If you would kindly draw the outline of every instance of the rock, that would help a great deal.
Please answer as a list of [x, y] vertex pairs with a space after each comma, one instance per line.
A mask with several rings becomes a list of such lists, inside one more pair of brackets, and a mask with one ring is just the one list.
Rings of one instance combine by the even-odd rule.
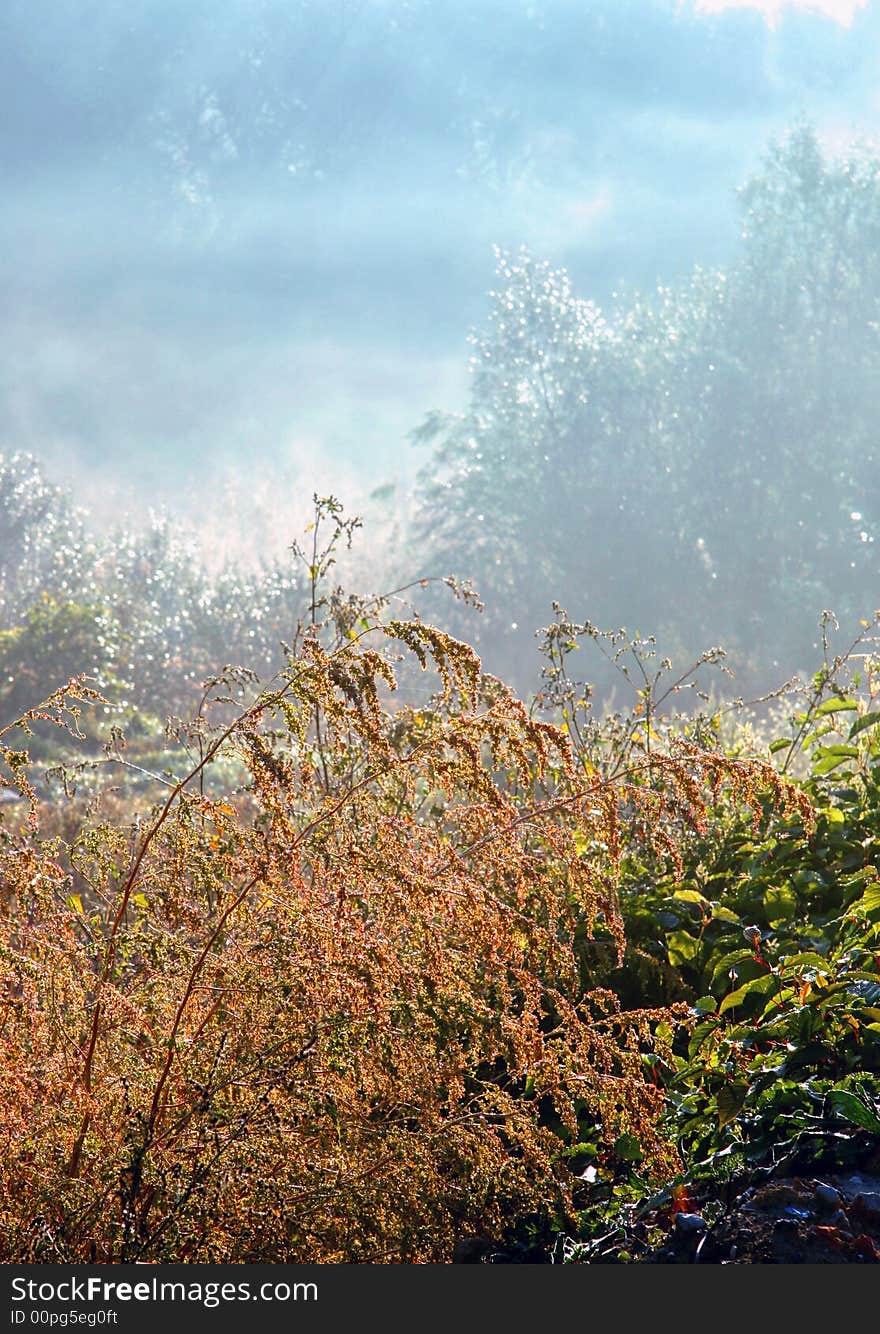
[[846, 1199], [853, 1199], [863, 1188], [865, 1183], [863, 1179], [860, 1175], [854, 1174], [839, 1180], [839, 1189]]
[[852, 1203], [853, 1207], [858, 1209], [866, 1219], [872, 1223], [880, 1222], [880, 1191], [862, 1191]]
[[452, 1257], [452, 1264], [477, 1264], [484, 1263], [487, 1257], [494, 1249], [493, 1243], [485, 1237], [470, 1236], [460, 1239], [455, 1245]]
[[854, 1174], [840, 1181], [840, 1189], [848, 1205], [858, 1210], [864, 1219], [873, 1223], [880, 1221], [880, 1178], [873, 1176], [866, 1177], [858, 1174]]
[[706, 1221], [700, 1214], [679, 1212], [675, 1216], [675, 1227], [678, 1234], [684, 1236], [696, 1236], [706, 1231], [707, 1227]]
[[808, 1208], [813, 1193], [799, 1181], [781, 1181], [768, 1183], [757, 1190], [754, 1199], [754, 1207], [761, 1212], [766, 1213], [784, 1210], [788, 1205], [799, 1209]]
[[815, 1196], [818, 1203], [825, 1207], [832, 1208], [839, 1208], [841, 1201], [841, 1194], [834, 1186], [820, 1182], [815, 1187]]

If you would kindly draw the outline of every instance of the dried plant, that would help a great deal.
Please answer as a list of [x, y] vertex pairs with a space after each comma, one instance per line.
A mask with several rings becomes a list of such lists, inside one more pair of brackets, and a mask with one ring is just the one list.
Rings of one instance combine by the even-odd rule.
[[[622, 843], [634, 821], [662, 857], [675, 856], [675, 822], [700, 823], [710, 794], [724, 783], [754, 806], [762, 789], [784, 802], [793, 799], [770, 765], [724, 758], [694, 744], [644, 750], [613, 773], [587, 767], [564, 731], [536, 717], [500, 682], [484, 676], [472, 648], [416, 618], [388, 619], [388, 600], [358, 605], [319, 590], [332, 556], [314, 551], [312, 598], [283, 672], [266, 687], [224, 673], [207, 687], [197, 718], [177, 733], [195, 759], [180, 778], [164, 776], [163, 798], [150, 810], [108, 820], [94, 802], [61, 838], [27, 780], [27, 751], [3, 750], [4, 764], [29, 802], [30, 817], [6, 816], [0, 828], [3, 1116], [0, 1256], [21, 1262], [216, 1261], [422, 1262], [446, 1259], [462, 1234], [501, 1231], [513, 1218], [570, 1218], [576, 1183], [566, 1159], [586, 1123], [599, 1135], [611, 1160], [620, 1141], [637, 1144], [649, 1176], [675, 1167], [675, 1150], [658, 1128], [664, 1100], [645, 1055], [666, 1058], [684, 1009], [624, 1009], [612, 990], [583, 988], [575, 946], [577, 934], [604, 932], [622, 957], [624, 938], [617, 888]], [[401, 658], [420, 664], [437, 685], [427, 699], [392, 707]], [[87, 685], [73, 681], [39, 712], [75, 724]], [[319, 501], [315, 521], [333, 520], [331, 545], [350, 530], [328, 501]], [[212, 777], [220, 761], [233, 762], [241, 780], [226, 792]]]

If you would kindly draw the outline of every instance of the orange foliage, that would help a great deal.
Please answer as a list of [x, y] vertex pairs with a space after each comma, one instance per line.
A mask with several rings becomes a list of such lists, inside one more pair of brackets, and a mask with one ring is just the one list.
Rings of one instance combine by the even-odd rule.
[[[675, 1152], [656, 1130], [662, 1096], [642, 1055], [670, 1042], [669, 1012], [623, 1011], [613, 993], [581, 987], [573, 944], [577, 929], [600, 929], [624, 948], [616, 891], [621, 823], [670, 814], [698, 822], [705, 792], [724, 779], [753, 800], [757, 768], [692, 750], [650, 755], [613, 778], [578, 776], [566, 736], [529, 713], [501, 684], [484, 678], [470, 648], [416, 620], [380, 625], [330, 651], [309, 635], [283, 677], [214, 734], [201, 716], [191, 734], [200, 758], [150, 814], [103, 825], [91, 814], [65, 839], [42, 832], [36, 820], [0, 824], [2, 992], [0, 996], [0, 1260], [13, 1261], [427, 1262], [448, 1259], [458, 1236], [499, 1231], [512, 1217], [568, 1215], [573, 1182], [563, 1152], [587, 1116], [610, 1148], [622, 1133], [638, 1138], [648, 1174], [672, 1169]], [[426, 707], [388, 708], [396, 678], [377, 640], [403, 647], [439, 675], [439, 693]], [[217, 757], [233, 755], [248, 775], [238, 793], [218, 794], [203, 782]], [[4, 759], [21, 774], [25, 763], [7, 748]], [[670, 825], [656, 819], [665, 846]]]

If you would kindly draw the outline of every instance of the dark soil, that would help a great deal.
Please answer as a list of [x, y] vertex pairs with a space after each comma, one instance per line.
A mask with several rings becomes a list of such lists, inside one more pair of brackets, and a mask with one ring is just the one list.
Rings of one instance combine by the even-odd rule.
[[541, 1263], [758, 1264], [877, 1263], [880, 1258], [880, 1150], [871, 1156], [864, 1170], [811, 1171], [798, 1175], [763, 1176], [679, 1193], [674, 1202], [650, 1211], [638, 1210], [603, 1237], [587, 1245], [560, 1242], [551, 1249], [498, 1245], [486, 1238], [466, 1237], [456, 1247], [452, 1263]]
[[588, 1262], [613, 1263], [631, 1259], [645, 1263], [802, 1264], [876, 1263], [880, 1258], [880, 1175], [866, 1171], [771, 1178], [758, 1184], [729, 1183], [721, 1195], [685, 1199], [681, 1207], [667, 1207], [642, 1217], [611, 1239], [605, 1248], [599, 1246]]

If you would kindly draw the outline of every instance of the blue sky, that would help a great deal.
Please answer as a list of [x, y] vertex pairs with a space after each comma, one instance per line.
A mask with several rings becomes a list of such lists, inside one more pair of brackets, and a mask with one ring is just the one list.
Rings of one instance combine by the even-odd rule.
[[167, 497], [226, 460], [261, 469], [290, 464], [322, 490], [342, 471], [378, 483], [412, 468], [414, 452], [404, 437], [428, 409], [465, 404], [468, 329], [481, 320], [493, 278], [492, 245], [521, 246], [570, 269], [577, 292], [604, 302], [613, 289], [672, 281], [695, 265], [727, 263], [738, 243], [735, 189], [759, 163], [769, 138], [806, 115], [831, 145], [877, 132], [879, 111], [880, 10], [874, 0], [815, 0], [814, 5], [735, 0], [239, 0], [5, 0], [0, 21], [0, 75], [7, 99], [0, 130], [4, 177], [0, 240], [4, 356], [0, 365], [0, 448], [30, 448], [72, 476], [100, 468]]

